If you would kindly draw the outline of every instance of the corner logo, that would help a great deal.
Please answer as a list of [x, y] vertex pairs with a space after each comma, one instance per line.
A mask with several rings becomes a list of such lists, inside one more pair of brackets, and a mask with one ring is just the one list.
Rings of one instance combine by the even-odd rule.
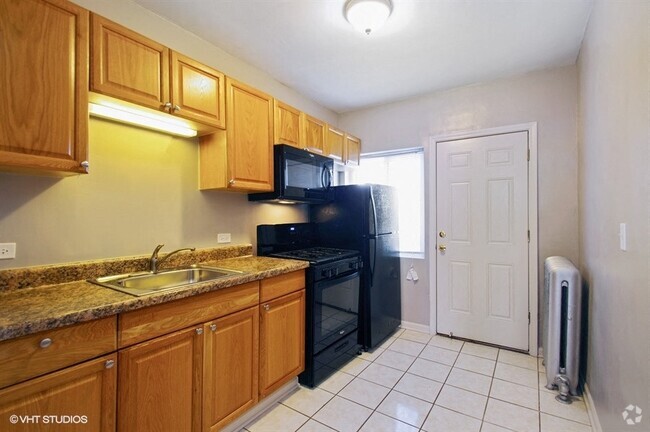
[[629, 425], [635, 425], [640, 423], [642, 419], [642, 409], [638, 406], [630, 404], [625, 409], [622, 413], [623, 420]]

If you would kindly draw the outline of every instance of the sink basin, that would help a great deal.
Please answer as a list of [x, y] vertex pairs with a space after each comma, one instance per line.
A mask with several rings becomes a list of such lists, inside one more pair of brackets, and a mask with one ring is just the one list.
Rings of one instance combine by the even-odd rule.
[[108, 276], [98, 278], [89, 280], [90, 282], [122, 292], [137, 296], [141, 296], [173, 289], [184, 286], [218, 279], [238, 274], [243, 274], [243, 272], [218, 268], [201, 266], [192, 266], [188, 268], [161, 271], [157, 273], [145, 272]]

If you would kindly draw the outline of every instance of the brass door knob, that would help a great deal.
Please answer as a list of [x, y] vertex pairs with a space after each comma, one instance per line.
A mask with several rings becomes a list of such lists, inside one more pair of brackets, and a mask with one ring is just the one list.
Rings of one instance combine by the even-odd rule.
[[446, 232], [443, 230], [442, 229], [439, 233], [439, 237], [441, 238], [445, 238], [446, 236]]
[[439, 245], [438, 248], [440, 252], [445, 252], [447, 248], [446, 245]]

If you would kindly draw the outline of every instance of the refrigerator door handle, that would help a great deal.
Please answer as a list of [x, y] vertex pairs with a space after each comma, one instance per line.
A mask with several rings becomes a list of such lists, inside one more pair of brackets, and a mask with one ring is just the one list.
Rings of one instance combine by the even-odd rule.
[[[376, 240], [377, 239], [372, 236], [367, 240], [372, 241], [373, 241], [372, 246], [372, 260], [369, 264], [370, 280], [370, 285], [374, 287], [374, 277], [377, 254], [377, 249]], [[369, 245], [370, 247], [370, 242]]]
[[369, 232], [370, 236], [370, 237], [374, 237], [377, 233], [377, 217], [376, 206], [372, 187], [371, 186], [369, 190], [370, 194], [370, 202], [373, 219], [373, 222], [372, 231]]

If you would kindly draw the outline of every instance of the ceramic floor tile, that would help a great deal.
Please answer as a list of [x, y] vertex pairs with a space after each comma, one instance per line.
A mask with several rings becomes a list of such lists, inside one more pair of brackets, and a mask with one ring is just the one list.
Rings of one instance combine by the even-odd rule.
[[400, 352], [394, 351], [388, 349], [381, 354], [375, 361], [376, 364], [380, 364], [386, 366], [405, 371], [410, 367], [416, 358], [416, 357], [404, 354]]
[[363, 351], [360, 357], [364, 360], [369, 361], [371, 362], [376, 360], [385, 350], [386, 349], [380, 348], [376, 348], [371, 351]]
[[467, 341], [463, 346], [461, 352], [463, 353], [485, 358], [492, 360], [496, 360], [498, 355], [499, 349], [497, 348], [487, 346], [473, 343]]
[[303, 387], [281, 402], [283, 404], [305, 415], [310, 417], [312, 416], [333, 397], [333, 394], [319, 388], [311, 389]]
[[431, 338], [431, 334], [410, 330], [406, 330], [398, 337], [400, 338], [409, 340], [420, 343], [427, 344]]
[[424, 349], [418, 357], [452, 366], [455, 362], [458, 356], [458, 352], [450, 350], [437, 347], [436, 346], [428, 345]]
[[457, 339], [453, 339], [445, 336], [437, 335], [433, 335], [428, 344], [431, 345], [455, 351], [460, 351], [463, 345], [463, 341]]
[[502, 349], [499, 352], [498, 362], [504, 363], [532, 370], [537, 371], [538, 358], [525, 354], [510, 351]]
[[537, 389], [538, 387], [538, 375], [536, 371], [515, 366], [503, 363], [497, 363], [495, 372], [494, 373], [494, 377], [507, 381]]
[[441, 383], [422, 377], [408, 373], [406, 373], [400, 380], [394, 388], [395, 390], [426, 401], [432, 403], [434, 402], [442, 387]]
[[450, 409], [470, 416], [478, 419], [482, 419], [484, 414], [487, 397], [472, 392], [447, 385], [444, 385], [435, 403], [435, 405]]
[[397, 340], [397, 337], [391, 337], [389, 338], [388, 338], [378, 345], [377, 344], [376, 348], [387, 349], [393, 342]]
[[336, 372], [328, 378], [317, 387], [332, 393], [338, 393], [342, 389], [350, 382], [354, 379], [354, 376], [341, 372]]
[[335, 430], [316, 421], [311, 419], [297, 431], [299, 432], [336, 432]]
[[565, 432], [592, 432], [592, 428], [584, 424], [564, 419], [549, 415], [545, 413], [540, 413], [541, 421], [541, 432], [556, 432], [560, 431]]
[[532, 409], [537, 410], [539, 406], [538, 401], [538, 391], [535, 389], [495, 378], [492, 383], [492, 386], [490, 392], [490, 397]]
[[453, 368], [445, 384], [447, 384], [467, 390], [487, 396], [490, 391], [490, 386], [492, 381], [491, 377], [477, 373], [457, 368]]
[[422, 427], [423, 430], [429, 432], [478, 432], [481, 425], [481, 421], [466, 415], [434, 405]]
[[[503, 428], [503, 427], [491, 424], [491, 423], [484, 422], [482, 423], [480, 432], [513, 432], [509, 429]], [[559, 432], [561, 431], [557, 431], [555, 432]]]
[[360, 358], [361, 357], [356, 357], [342, 367], [341, 366], [340, 371], [348, 374], [357, 376], [360, 373], [367, 367], [372, 363]]
[[364, 432], [417, 432], [419, 429], [378, 412], [374, 412], [359, 431]]
[[582, 423], [586, 425], [591, 425], [585, 403], [581, 400], [575, 400], [570, 404], [565, 404], [556, 400], [554, 394], [545, 392], [540, 392], [540, 411], [549, 414], [566, 419]]
[[387, 387], [392, 388], [397, 383], [404, 373], [404, 372], [385, 366], [379, 364], [373, 363], [360, 374], [359, 377], [368, 381]]
[[422, 351], [426, 345], [421, 343], [419, 343], [404, 339], [398, 339], [388, 347], [388, 350], [396, 351], [405, 354], [412, 356], [418, 356]]
[[419, 358], [417, 358], [407, 372], [430, 379], [443, 383], [445, 381], [451, 369], [451, 367], [438, 363]]
[[539, 432], [539, 412], [516, 405], [490, 398], [486, 410], [484, 421], [490, 423], [509, 429], [520, 432]]
[[309, 418], [281, 404], [277, 404], [272, 410], [252, 424], [246, 427], [251, 432], [276, 432], [280, 430], [288, 432], [292, 432], [296, 431], [309, 420]]
[[432, 404], [405, 394], [392, 390], [376, 410], [398, 420], [417, 427], [421, 426], [425, 420], [432, 406]]
[[496, 361], [461, 353], [458, 357], [454, 366], [463, 369], [489, 376], [493, 376]]
[[369, 408], [374, 409], [378, 406], [390, 391], [390, 389], [385, 387], [359, 378], [356, 378], [351, 382], [342, 390], [337, 394], [341, 397], [345, 398]]
[[366, 420], [370, 417], [372, 410], [343, 398], [336, 396], [321, 409], [313, 418], [319, 422], [324, 424], [341, 432], [353, 432], [358, 430]]

